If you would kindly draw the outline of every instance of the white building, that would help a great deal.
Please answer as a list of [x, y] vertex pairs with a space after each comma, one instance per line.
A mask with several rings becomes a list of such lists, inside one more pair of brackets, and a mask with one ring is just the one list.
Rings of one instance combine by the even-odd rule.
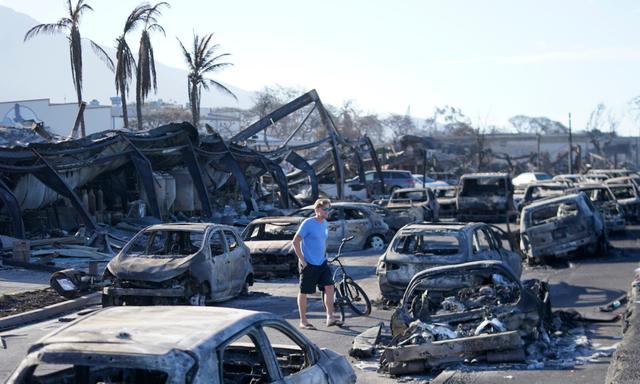
[[[75, 103], [51, 103], [49, 99], [36, 99], [32, 100], [24, 100], [0, 102], [0, 125], [9, 126], [19, 125], [24, 120], [33, 120], [44, 123], [45, 128], [51, 133], [62, 136], [70, 135], [77, 117], [79, 106]], [[86, 135], [106, 130], [122, 128], [121, 112], [111, 106], [102, 106], [95, 100], [87, 104], [84, 113]]]

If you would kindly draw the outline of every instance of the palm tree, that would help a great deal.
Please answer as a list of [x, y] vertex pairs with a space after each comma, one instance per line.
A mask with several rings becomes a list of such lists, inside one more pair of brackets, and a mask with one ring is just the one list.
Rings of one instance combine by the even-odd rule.
[[126, 40], [126, 35], [135, 29], [138, 24], [144, 21], [146, 13], [150, 8], [148, 4], [141, 4], [135, 8], [127, 18], [122, 34], [116, 40], [116, 61], [115, 80], [116, 92], [120, 94], [123, 114], [124, 127], [129, 127], [128, 114], [126, 100], [126, 96], [129, 91], [129, 84], [136, 70], [134, 57]]
[[225, 67], [232, 65], [231, 63], [219, 62], [222, 58], [231, 55], [227, 53], [221, 54], [215, 54], [219, 47], [219, 44], [210, 45], [213, 34], [209, 34], [201, 38], [196, 34], [194, 34], [192, 52], [187, 50], [179, 39], [178, 40], [189, 69], [188, 80], [188, 92], [192, 115], [192, 122], [195, 127], [198, 127], [200, 116], [200, 107], [201, 93], [202, 89], [208, 90], [210, 85], [238, 100], [236, 95], [222, 84], [212, 79], [205, 78], [206, 74], [215, 72]]
[[165, 36], [165, 31], [157, 21], [157, 17], [161, 15], [161, 7], [171, 7], [167, 2], [161, 2], [151, 7], [148, 7], [144, 16], [144, 25], [140, 40], [138, 55], [138, 64], [136, 72], [136, 98], [137, 120], [138, 130], [142, 130], [142, 106], [149, 92], [152, 88], [157, 92], [157, 85], [155, 63], [153, 49], [150, 39], [150, 33], [154, 31], [160, 32]]
[[[84, 0], [78, 0], [74, 8], [72, 5], [71, 0], [67, 0], [68, 16], [62, 18], [55, 23], [36, 25], [27, 32], [24, 37], [24, 42], [40, 34], [51, 34], [66, 33], [69, 44], [69, 48], [72, 77], [77, 96], [78, 107], [82, 104], [82, 55], [81, 36], [79, 28], [80, 18], [85, 11], [93, 11], [92, 7], [84, 3]], [[94, 51], [107, 65], [113, 72], [113, 63], [105, 51], [93, 41], [89, 39], [90, 44]], [[85, 136], [84, 116], [80, 116], [81, 132], [81, 136]]]

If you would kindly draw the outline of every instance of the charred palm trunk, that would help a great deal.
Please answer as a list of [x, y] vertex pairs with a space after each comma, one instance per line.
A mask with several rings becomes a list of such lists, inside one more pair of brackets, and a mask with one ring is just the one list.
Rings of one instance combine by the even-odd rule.
[[193, 125], [198, 128], [200, 116], [199, 106], [199, 102], [198, 87], [194, 84], [190, 83], [190, 99]]
[[123, 118], [123, 124], [125, 128], [129, 127], [128, 119], [128, 115], [126, 99], [126, 90], [124, 84], [121, 84], [120, 89]]
[[137, 124], [137, 128], [140, 132], [142, 129], [142, 102], [143, 104], [142, 96], [141, 81], [140, 79], [141, 75], [139, 67], [136, 74], [136, 102]]
[[[77, 97], [77, 103], [79, 108], [81, 108], [82, 102], [82, 61], [81, 36], [78, 28], [74, 26], [71, 30], [70, 37], [70, 52], [72, 75]], [[81, 137], [85, 137], [86, 135], [85, 125], [83, 113], [79, 115], [80, 123]]]

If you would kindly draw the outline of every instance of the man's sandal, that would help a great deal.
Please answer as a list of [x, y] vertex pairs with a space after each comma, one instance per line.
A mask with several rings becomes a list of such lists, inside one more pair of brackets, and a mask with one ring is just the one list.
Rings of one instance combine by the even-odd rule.
[[301, 329], [312, 330], [317, 330], [315, 326], [313, 324], [309, 323], [305, 324], [299, 324], [299, 328]]
[[338, 326], [338, 327], [343, 325], [342, 321], [341, 321], [337, 319], [332, 319], [328, 321], [326, 325], [329, 327], [334, 326]]

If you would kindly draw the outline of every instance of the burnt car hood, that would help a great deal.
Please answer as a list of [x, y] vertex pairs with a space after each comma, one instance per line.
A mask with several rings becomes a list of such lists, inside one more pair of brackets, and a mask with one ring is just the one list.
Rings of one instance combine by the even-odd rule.
[[290, 254], [294, 253], [293, 244], [291, 240], [266, 240], [264, 241], [246, 241], [245, 243], [249, 248], [251, 254]]
[[[475, 261], [466, 263], [450, 265], [435, 267], [416, 273], [411, 280], [405, 293], [405, 297], [410, 292], [415, 284], [419, 283], [428, 279], [440, 276], [446, 276], [452, 273], [458, 273], [466, 271], [472, 272], [473, 271], [491, 271], [502, 274], [507, 277], [513, 282], [521, 286], [520, 280], [514, 275], [510, 268], [501, 261], [491, 260], [484, 261]], [[447, 286], [446, 289], [456, 289], [459, 287], [451, 286]], [[463, 286], [461, 282], [460, 289]], [[403, 296], [403, 303], [405, 299]]]
[[187, 271], [199, 258], [204, 258], [204, 255], [198, 252], [192, 255], [180, 257], [137, 257], [133, 256], [123, 257], [119, 255], [112, 259], [106, 267], [116, 278], [123, 280], [133, 280], [153, 282], [160, 282], [168, 280], [180, 275]]

